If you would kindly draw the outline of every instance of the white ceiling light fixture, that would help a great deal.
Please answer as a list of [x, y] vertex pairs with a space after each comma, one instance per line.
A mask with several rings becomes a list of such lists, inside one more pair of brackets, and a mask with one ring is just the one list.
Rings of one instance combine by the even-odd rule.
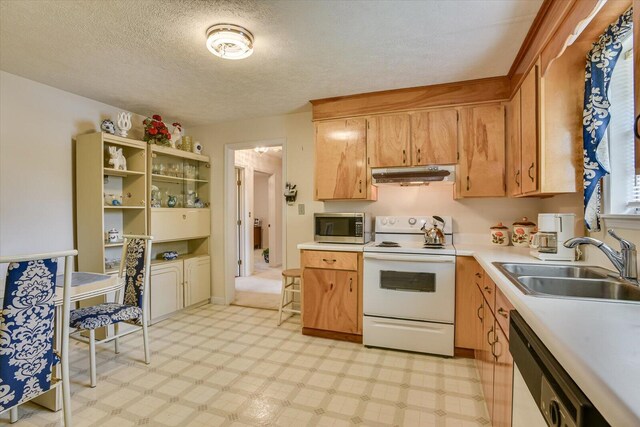
[[267, 153], [269, 151], [269, 147], [258, 147], [254, 148], [254, 151], [260, 154], [261, 155]]
[[242, 27], [231, 24], [215, 24], [207, 30], [207, 40], [206, 45], [209, 51], [220, 58], [236, 60], [246, 58], [253, 53], [253, 47], [254, 37], [249, 31]]

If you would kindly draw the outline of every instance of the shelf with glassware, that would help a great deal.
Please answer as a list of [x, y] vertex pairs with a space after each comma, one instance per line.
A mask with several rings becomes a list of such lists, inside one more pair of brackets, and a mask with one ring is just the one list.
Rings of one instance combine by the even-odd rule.
[[211, 294], [211, 267], [209, 251], [209, 241], [211, 226], [209, 203], [209, 188], [210, 165], [208, 156], [156, 145], [150, 145], [147, 168], [151, 172], [148, 179], [149, 221], [150, 232], [154, 237], [154, 249], [152, 255], [150, 305], [150, 320], [152, 324], [166, 318], [186, 307], [208, 302]]

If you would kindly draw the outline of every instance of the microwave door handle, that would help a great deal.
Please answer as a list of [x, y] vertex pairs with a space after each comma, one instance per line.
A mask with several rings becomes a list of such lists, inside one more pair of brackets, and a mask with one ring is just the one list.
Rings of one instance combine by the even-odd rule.
[[393, 255], [365, 253], [364, 258], [369, 259], [389, 261], [413, 262], [436, 263], [455, 263], [455, 257], [453, 256], [448, 257], [415, 255], [399, 255], [397, 254]]

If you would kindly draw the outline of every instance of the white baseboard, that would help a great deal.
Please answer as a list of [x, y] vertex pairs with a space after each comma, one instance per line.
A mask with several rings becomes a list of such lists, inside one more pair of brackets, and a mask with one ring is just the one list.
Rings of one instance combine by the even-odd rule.
[[226, 305], [225, 298], [223, 297], [212, 297], [211, 300], [212, 304], [219, 305]]

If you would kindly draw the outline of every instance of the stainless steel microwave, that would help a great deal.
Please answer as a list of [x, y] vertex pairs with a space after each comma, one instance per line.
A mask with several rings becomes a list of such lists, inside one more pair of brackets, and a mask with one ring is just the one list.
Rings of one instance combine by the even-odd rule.
[[368, 242], [369, 230], [367, 221], [369, 217], [364, 213], [314, 213], [314, 239], [316, 242], [333, 243], [341, 243], [364, 244]]

